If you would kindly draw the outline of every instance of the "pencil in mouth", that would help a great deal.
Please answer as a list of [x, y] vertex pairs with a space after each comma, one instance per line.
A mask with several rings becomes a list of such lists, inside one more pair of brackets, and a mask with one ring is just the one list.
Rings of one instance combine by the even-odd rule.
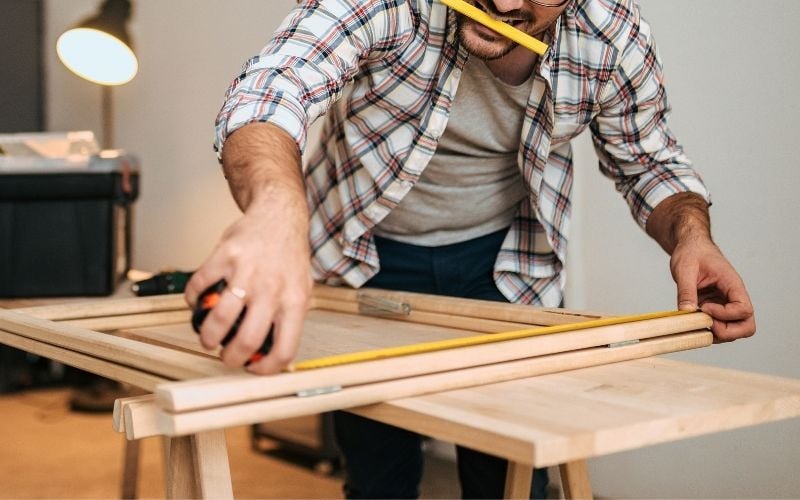
[[514, 24], [519, 25], [527, 20], [521, 19], [509, 19], [508, 22], [494, 18], [480, 4], [480, 8], [470, 4], [462, 0], [440, 0], [443, 4], [457, 12], [490, 29], [504, 36], [538, 54], [543, 55], [546, 51], [548, 47], [546, 44], [536, 39], [524, 32], [514, 27]]

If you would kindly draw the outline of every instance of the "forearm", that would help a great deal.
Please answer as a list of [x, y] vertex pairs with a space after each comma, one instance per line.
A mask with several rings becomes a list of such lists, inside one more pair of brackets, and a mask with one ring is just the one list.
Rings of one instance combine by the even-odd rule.
[[687, 192], [673, 195], [667, 198], [657, 205], [647, 220], [646, 229], [647, 233], [660, 244], [665, 251], [671, 255], [679, 243], [685, 243], [693, 241], [711, 242], [710, 225], [710, 220], [707, 201], [698, 194]]
[[[245, 214], [227, 228], [212, 253], [193, 275], [186, 288], [186, 301], [194, 307], [202, 291], [223, 279], [229, 284], [201, 326], [201, 343], [209, 349], [218, 347], [228, 334], [233, 324], [240, 325], [235, 336], [222, 350], [221, 357], [229, 366], [242, 366], [248, 361], [270, 332], [274, 331], [274, 345], [267, 356], [249, 365], [249, 370], [261, 373], [274, 373], [286, 366], [296, 354], [312, 286], [308, 237], [309, 217], [298, 148], [295, 141], [278, 126], [261, 123], [251, 123], [240, 128], [227, 138], [222, 153], [223, 165], [233, 196]], [[244, 319], [238, 320], [245, 309]]]
[[252, 206], [277, 198], [307, 212], [306, 197], [299, 150], [295, 141], [288, 134], [278, 127], [267, 123], [251, 123], [236, 131], [225, 141], [222, 157], [223, 169], [233, 196], [240, 209], [245, 211]]

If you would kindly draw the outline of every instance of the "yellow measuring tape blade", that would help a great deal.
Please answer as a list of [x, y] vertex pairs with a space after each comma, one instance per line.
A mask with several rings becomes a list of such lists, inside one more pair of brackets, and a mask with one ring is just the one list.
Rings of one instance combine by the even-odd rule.
[[654, 312], [636, 315], [611, 317], [566, 324], [517, 330], [499, 333], [489, 333], [466, 337], [450, 339], [340, 354], [306, 360], [295, 363], [289, 369], [293, 371], [299, 371], [402, 356], [504, 341], [543, 335], [576, 331], [600, 327], [682, 315], [695, 311], [675, 311]]
[[546, 44], [519, 30], [501, 21], [496, 20], [483, 11], [461, 0], [439, 0], [446, 6], [464, 15], [502, 35], [540, 55], [544, 54], [548, 48]]

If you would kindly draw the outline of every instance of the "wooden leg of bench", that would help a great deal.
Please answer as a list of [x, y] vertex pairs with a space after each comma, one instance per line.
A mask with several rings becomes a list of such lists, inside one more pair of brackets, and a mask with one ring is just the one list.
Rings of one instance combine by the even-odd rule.
[[199, 491], [197, 483], [192, 450], [192, 436], [184, 436], [180, 437], [167, 438], [166, 455], [166, 469], [165, 473], [166, 487], [166, 497], [174, 499], [177, 498], [199, 498]]
[[233, 499], [233, 494], [228, 456], [224, 430], [217, 430], [194, 435], [194, 455], [199, 487], [202, 498], [215, 499]]
[[564, 491], [565, 499], [589, 499], [593, 498], [586, 460], [576, 460], [578, 461], [569, 462], [559, 465], [562, 487]]
[[121, 491], [121, 498], [125, 500], [137, 498], [138, 473], [139, 469], [139, 462], [140, 442], [137, 440], [130, 441], [126, 440], [125, 444]]
[[508, 499], [529, 499], [532, 485], [532, 480], [533, 466], [522, 463], [514, 462], [509, 461], [506, 475], [504, 497]]
[[167, 448], [166, 493], [168, 498], [184, 498], [233, 499], [233, 494], [224, 431], [220, 430], [181, 437], [169, 438]]

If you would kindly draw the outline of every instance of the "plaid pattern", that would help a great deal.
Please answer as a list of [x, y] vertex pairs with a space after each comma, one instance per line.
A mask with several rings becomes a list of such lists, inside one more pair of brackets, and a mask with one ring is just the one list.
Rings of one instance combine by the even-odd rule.
[[[378, 271], [379, 265], [371, 230], [410, 190], [429, 161], [444, 130], [467, 54], [455, 35], [455, 14], [432, 0], [307, 0], [294, 9], [259, 55], [249, 60], [229, 89], [216, 123], [218, 153], [228, 135], [249, 122], [268, 121], [285, 129], [304, 150], [308, 125], [326, 112], [321, 145], [309, 159], [305, 172], [312, 215], [310, 236], [315, 280], [360, 286]], [[540, 59], [524, 119], [518, 162], [531, 196], [521, 204], [494, 265], [497, 288], [512, 301], [556, 307], [561, 303], [571, 207], [572, 157], [569, 141], [589, 126], [600, 160], [600, 168], [626, 200], [636, 221], [643, 227], [654, 206], [673, 193], [692, 191], [709, 198], [705, 187], [666, 125], [668, 109], [660, 65], [649, 27], [631, 0], [572, 0], [553, 28], [550, 50]]]

